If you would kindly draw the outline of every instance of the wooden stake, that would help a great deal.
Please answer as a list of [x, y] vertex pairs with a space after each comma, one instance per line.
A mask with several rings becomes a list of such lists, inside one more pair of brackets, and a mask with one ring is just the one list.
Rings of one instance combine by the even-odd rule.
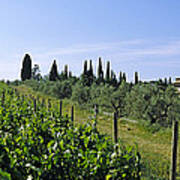
[[117, 120], [117, 113], [115, 111], [114, 116], [114, 142], [117, 143], [118, 139], [118, 133]]
[[62, 117], [62, 100], [60, 100], [60, 108], [59, 106], [60, 110], [59, 108], [60, 112], [60, 116]]
[[171, 157], [171, 163], [170, 176], [170, 180], [176, 180], [176, 167], [177, 155], [177, 151], [178, 135], [178, 121], [173, 121], [172, 134], [172, 141], [171, 146], [172, 144], [171, 149], [172, 152]]
[[71, 112], [71, 121], [74, 122], [74, 107], [72, 105]]

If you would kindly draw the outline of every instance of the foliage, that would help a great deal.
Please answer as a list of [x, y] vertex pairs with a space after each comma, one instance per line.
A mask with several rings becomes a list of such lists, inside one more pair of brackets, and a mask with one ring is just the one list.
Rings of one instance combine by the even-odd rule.
[[49, 74], [49, 79], [50, 81], [54, 81], [58, 79], [58, 74], [57, 67], [56, 60], [54, 60]]
[[64, 72], [63, 72], [65, 80], [66, 79], [68, 79], [68, 65], [65, 65], [64, 68]]
[[30, 55], [26, 54], [25, 55], [25, 56], [23, 60], [21, 72], [21, 80], [24, 81], [28, 79], [31, 79], [32, 75], [32, 61]]
[[113, 70], [111, 70], [111, 74], [110, 85], [115, 86], [113, 87], [118, 87], [118, 83], [117, 80], [116, 75]]
[[138, 72], [135, 72], [135, 82], [134, 80], [135, 84], [138, 84], [139, 81]]
[[32, 69], [32, 78], [35, 80], [40, 81], [38, 80], [42, 79], [42, 77], [40, 73], [40, 69], [38, 64], [35, 64], [33, 68]]
[[34, 90], [36, 91], [40, 91], [42, 93], [50, 95], [60, 99], [69, 98], [71, 98], [72, 94], [72, 86], [76, 83], [77, 79], [75, 77], [71, 77], [66, 80], [48, 81], [44, 81], [43, 79], [39, 81], [33, 80], [33, 79], [24, 81], [24, 84], [30, 87]]
[[105, 79], [108, 84], [110, 80], [110, 61], [107, 61], [106, 71], [106, 75]]
[[104, 82], [104, 74], [102, 65], [102, 61], [100, 57], [99, 58], [98, 64], [97, 75], [97, 83], [99, 84], [103, 82]]
[[0, 179], [3, 180], [11, 180], [11, 177], [9, 173], [5, 172], [0, 169]]
[[87, 74], [87, 60], [84, 61], [84, 66], [83, 73], [84, 75]]
[[173, 86], [169, 86], [166, 88], [153, 84], [154, 85], [148, 84], [141, 84], [133, 87], [130, 93], [127, 95], [126, 100], [126, 109], [128, 116], [132, 117], [136, 119], [142, 119], [150, 121], [151, 124], [156, 123], [160, 124], [162, 126], [170, 126], [174, 118], [179, 118], [179, 113], [180, 115], [179, 108], [180, 100], [176, 90]]
[[125, 99], [126, 95], [130, 90], [130, 88], [128, 84], [124, 82], [117, 88], [116, 88], [112, 86], [106, 85], [100, 84], [102, 85], [97, 85], [93, 84], [90, 95], [91, 95], [91, 102], [94, 106], [96, 104], [98, 105], [107, 111], [112, 111], [117, 113], [121, 117], [125, 115]]
[[70, 77], [66, 79], [61, 78], [61, 80], [53, 81], [49, 81], [43, 79], [39, 81], [31, 80], [26, 80], [24, 83], [32, 88], [37, 91], [56, 97], [60, 99], [68, 98], [79, 104], [81, 107], [85, 108], [94, 107], [94, 105], [98, 105], [101, 110], [112, 112], [117, 112], [119, 115], [119, 117], [126, 117], [136, 119], [141, 119], [150, 122], [151, 125], [155, 123], [165, 127], [170, 126], [172, 121], [174, 118], [178, 119], [180, 115], [180, 99], [176, 89], [171, 85], [166, 84], [165, 81], [145, 82], [139, 82], [135, 84], [127, 83], [123, 77], [121, 72], [120, 74], [121, 78], [121, 83], [118, 83], [116, 79], [111, 79], [110, 83], [104, 83], [98, 84], [95, 82], [95, 78], [89, 75], [90, 70], [86, 70], [86, 74], [81, 75], [80, 80], [75, 77]]
[[93, 72], [93, 68], [92, 61], [91, 59], [89, 62], [89, 70], [87, 70], [87, 61], [85, 61], [84, 65], [84, 69], [83, 73], [80, 77], [80, 81], [83, 85], [84, 86], [91, 86], [95, 79]]
[[122, 75], [123, 82], [124, 80], [126, 83], [127, 78], [126, 80], [126, 76], [125, 71]]
[[80, 82], [78, 82], [78, 84], [77, 82], [73, 88], [72, 95], [72, 100], [76, 102], [81, 106], [83, 107], [89, 105], [91, 99], [90, 92], [90, 87], [86, 86], [85, 86]]
[[55, 83], [54, 84], [51, 89], [51, 94], [55, 94], [53, 95], [60, 99], [69, 98], [71, 97], [72, 93], [72, 86], [71, 81], [67, 80], [65, 81], [58, 81]]
[[0, 165], [2, 172], [6, 172], [10, 174], [12, 179], [26, 179], [31, 176], [34, 179], [86, 179], [104, 179], [107, 177], [112, 177], [112, 179], [131, 179], [136, 180], [140, 179], [141, 171], [140, 156], [136, 148], [130, 147], [125, 147], [120, 144], [114, 145], [108, 137], [99, 133], [96, 127], [95, 123], [88, 123], [75, 128], [68, 118], [60, 117], [59, 112], [53, 109], [48, 110], [38, 102], [35, 111], [33, 101], [27, 97], [25, 98], [18, 95], [12, 90], [5, 91], [5, 101], [0, 101], [0, 114], [1, 118], [0, 125], [0, 130], [1, 134], [0, 139]]
[[32, 72], [34, 79], [40, 80], [38, 82], [30, 80], [23, 82], [35, 90], [42, 92], [46, 94], [54, 96], [60, 99], [67, 98], [71, 99], [77, 103], [82, 107], [91, 108], [95, 105], [99, 105], [100, 109], [118, 113], [120, 117], [126, 117], [136, 119], [142, 119], [146, 121], [150, 122], [150, 124], [158, 124], [165, 127], [170, 126], [173, 119], [179, 117], [180, 111], [179, 113], [180, 100], [176, 91], [172, 85], [171, 79], [170, 77], [168, 82], [167, 78], [163, 79], [159, 79], [159, 81], [141, 82], [138, 76], [138, 72], [135, 72], [134, 83], [128, 83], [127, 81], [125, 72], [120, 72], [118, 81], [114, 71], [110, 69], [110, 63], [108, 60], [106, 70], [106, 76], [104, 80], [104, 74], [101, 57], [99, 60], [97, 70], [97, 78], [93, 73], [93, 69], [92, 60], [89, 60], [89, 70], [88, 67], [88, 63], [87, 59], [84, 63], [84, 67], [83, 72], [80, 76], [80, 78], [72, 77], [71, 73], [68, 74], [68, 67], [66, 64], [63, 72], [58, 76], [56, 61], [54, 61], [49, 75], [49, 80], [46, 78], [41, 79], [37, 76], [36, 71], [38, 71], [38, 66], [34, 67]]
[[123, 78], [122, 73], [120, 70], [119, 77], [119, 85], [123, 82]]
[[24, 84], [30, 87], [34, 90], [36, 91], [40, 88], [39, 87], [40, 82], [33, 79], [29, 80], [24, 81]]
[[17, 80], [11, 81], [10, 80], [10, 84], [16, 86], [18, 86], [22, 84], [22, 82], [21, 81], [16, 79]]

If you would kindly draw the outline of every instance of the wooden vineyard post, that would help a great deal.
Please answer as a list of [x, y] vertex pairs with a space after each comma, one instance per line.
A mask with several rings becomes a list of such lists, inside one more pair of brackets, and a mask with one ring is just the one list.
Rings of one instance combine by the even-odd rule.
[[61, 118], [62, 116], [62, 100], [60, 100], [60, 108], [59, 106], [60, 110], [59, 108]]
[[175, 180], [176, 178], [176, 167], [177, 155], [177, 151], [178, 135], [178, 121], [173, 121], [172, 132], [172, 136], [171, 151], [171, 161], [170, 178], [168, 179], [172, 180]]
[[71, 111], [71, 120], [73, 124], [74, 121], [74, 106], [72, 106]]
[[117, 114], [115, 111], [114, 116], [114, 122], [113, 126], [114, 132], [114, 142], [117, 143], [118, 139], [118, 133], [117, 120]]

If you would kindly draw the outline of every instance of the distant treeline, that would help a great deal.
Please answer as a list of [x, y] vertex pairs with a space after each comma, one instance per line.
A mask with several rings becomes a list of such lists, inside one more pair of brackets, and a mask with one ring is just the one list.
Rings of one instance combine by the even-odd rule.
[[[107, 83], [116, 87], [120, 85], [123, 81], [127, 81], [126, 73], [120, 71], [119, 73], [119, 77], [117, 77], [115, 72], [111, 69], [110, 61], [107, 61], [106, 68], [106, 70], [103, 70], [102, 61], [101, 57], [99, 57], [97, 71], [97, 76], [94, 72], [92, 61], [92, 60], [87, 61], [86, 59], [84, 62], [84, 67], [82, 73], [79, 78], [74, 76], [72, 76], [72, 71], [70, 71], [69, 72], [68, 65], [64, 65], [64, 69], [59, 75], [58, 70], [58, 66], [57, 68], [56, 60], [53, 61], [49, 74], [44, 77], [50, 81], [64, 80], [73, 77], [79, 79], [80, 78], [83, 79], [83, 85], [87, 86], [91, 86], [94, 82], [98, 84], [105, 83]], [[25, 54], [25, 56], [22, 63], [21, 76], [21, 80], [23, 81], [31, 79], [39, 80], [43, 79], [40, 73], [40, 68], [38, 64], [35, 64], [33, 68], [32, 67], [32, 60], [29, 54]], [[171, 77], [168, 78], [170, 79], [165, 78], [164, 80], [160, 79], [158, 80], [165, 84], [171, 84], [172, 82]], [[140, 81], [139, 79], [138, 72], [135, 72], [134, 79], [134, 84], [136, 84]]]
[[55, 97], [61, 99], [67, 98], [78, 104], [83, 108], [91, 109], [95, 106], [99, 108], [99, 112], [107, 111], [110, 112], [116, 112], [119, 117], [126, 117], [145, 121], [150, 125], [154, 124], [167, 127], [170, 126], [174, 119], [180, 119], [180, 101], [178, 92], [172, 83], [170, 78], [160, 79], [157, 81], [144, 82], [139, 79], [138, 72], [135, 72], [134, 77], [134, 82], [127, 82], [126, 73], [120, 71], [117, 78], [115, 73], [111, 68], [110, 61], [107, 61], [106, 69], [104, 71], [102, 64], [102, 59], [99, 57], [97, 69], [97, 75], [95, 75], [93, 67], [92, 60], [86, 61], [85, 59], [82, 73], [79, 77], [73, 76], [71, 71], [68, 70], [68, 65], [65, 65], [64, 69], [59, 75], [57, 65], [55, 59], [53, 62], [48, 75], [42, 77], [40, 73], [40, 68], [36, 63], [32, 69], [32, 61], [30, 56], [26, 54], [23, 60], [21, 72], [21, 81], [14, 81], [13, 84], [18, 85], [23, 83], [29, 86], [35, 90]]

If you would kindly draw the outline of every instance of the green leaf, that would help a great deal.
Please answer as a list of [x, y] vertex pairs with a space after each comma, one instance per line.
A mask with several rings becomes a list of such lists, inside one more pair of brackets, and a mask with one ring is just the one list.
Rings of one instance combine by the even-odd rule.
[[47, 145], [48, 150], [50, 147], [52, 147], [52, 146], [54, 142], [54, 140], [51, 140]]
[[109, 174], [107, 175], [106, 176], [106, 180], [110, 180], [112, 177], [113, 176]]
[[60, 148], [63, 149], [64, 149], [64, 143], [62, 139], [60, 142]]

